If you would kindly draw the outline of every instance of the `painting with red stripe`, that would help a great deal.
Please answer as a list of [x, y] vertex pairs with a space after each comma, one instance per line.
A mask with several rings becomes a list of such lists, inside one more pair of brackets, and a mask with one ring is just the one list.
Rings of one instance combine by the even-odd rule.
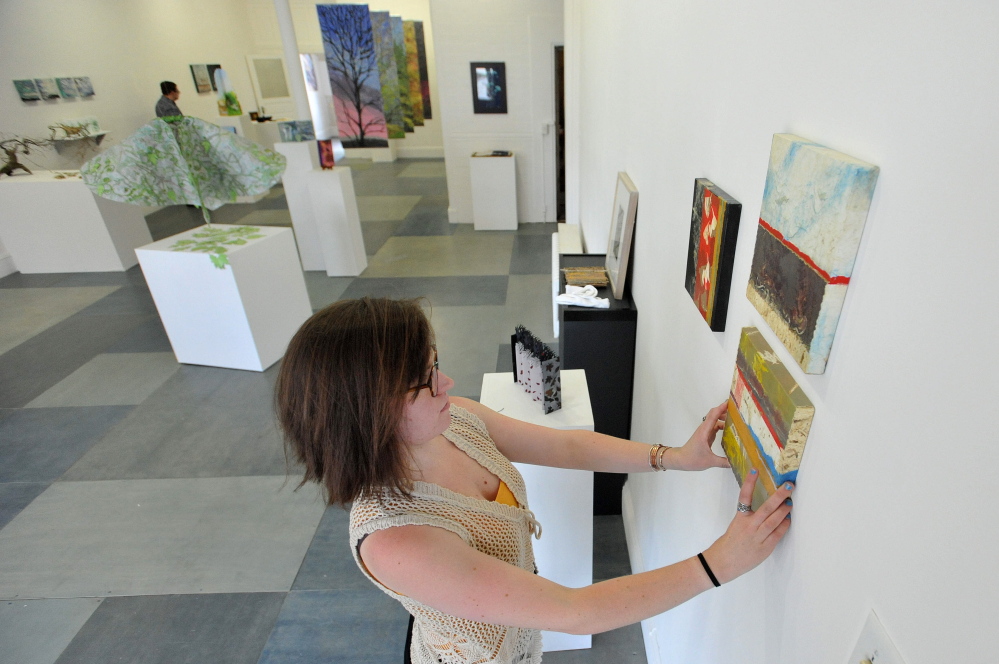
[[821, 374], [825, 371], [879, 172], [877, 166], [791, 134], [774, 134], [747, 296], [807, 374]]
[[759, 477], [753, 498], [753, 507], [758, 507], [781, 484], [788, 481], [796, 482], [799, 468], [814, 413], [814, 406], [756, 327], [742, 329], [731, 390], [722, 445], [740, 486], [750, 469], [756, 469]]

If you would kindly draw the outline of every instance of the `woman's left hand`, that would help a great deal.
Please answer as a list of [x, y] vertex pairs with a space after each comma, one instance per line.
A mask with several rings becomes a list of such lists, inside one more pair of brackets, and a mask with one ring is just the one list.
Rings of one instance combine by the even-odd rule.
[[693, 434], [683, 446], [670, 451], [670, 465], [678, 470], [696, 471], [714, 467], [727, 468], [731, 467], [727, 457], [716, 455], [711, 449], [719, 431], [724, 430], [727, 400], [709, 411], [703, 421]]

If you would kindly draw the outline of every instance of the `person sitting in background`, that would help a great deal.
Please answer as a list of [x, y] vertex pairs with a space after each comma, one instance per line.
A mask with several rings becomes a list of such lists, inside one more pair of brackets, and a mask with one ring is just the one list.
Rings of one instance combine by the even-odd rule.
[[176, 102], [180, 95], [180, 91], [175, 83], [171, 81], [162, 81], [160, 84], [162, 95], [156, 104], [155, 111], [157, 117], [183, 116], [183, 114], [177, 105]]
[[351, 505], [349, 539], [356, 563], [369, 580], [405, 607], [412, 615], [405, 661], [417, 664], [538, 664], [541, 660], [541, 629], [585, 635], [617, 628], [660, 614], [711, 588], [748, 572], [768, 557], [790, 526], [792, 484], [782, 485], [756, 512], [750, 508], [757, 475], [747, 474], [734, 518], [726, 532], [702, 553], [662, 568], [573, 589], [546, 580], [535, 567], [530, 539], [542, 530], [529, 508], [524, 480], [511, 462], [609, 472], [690, 471], [729, 466], [728, 460], [713, 453], [710, 446], [724, 425], [725, 403], [710, 410], [692, 435], [681, 447], [652, 446], [588, 431], [551, 429], [512, 419], [469, 399], [448, 396], [455, 382], [439, 369], [433, 330], [417, 300], [362, 299], [340, 301], [311, 316], [291, 340], [278, 374], [275, 404], [290, 458], [304, 465], [302, 485], [311, 480], [322, 486], [328, 504]]

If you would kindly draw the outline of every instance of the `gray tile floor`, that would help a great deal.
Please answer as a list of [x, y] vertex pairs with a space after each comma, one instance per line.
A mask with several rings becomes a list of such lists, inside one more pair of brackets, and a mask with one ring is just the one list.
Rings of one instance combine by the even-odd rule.
[[[13, 275], [0, 279], [0, 660], [27, 664], [128, 662], [270, 664], [306, 662], [401, 663], [407, 615], [359, 573], [346, 545], [347, 513], [335, 508], [324, 509], [312, 487], [296, 490], [295, 468], [287, 468], [271, 413], [275, 367], [256, 373], [177, 364], [139, 268], [124, 273]], [[427, 298], [438, 337], [441, 365], [457, 382], [453, 394], [478, 398], [482, 373], [510, 369], [509, 334], [520, 323], [550, 341], [550, 224], [523, 225], [517, 232], [481, 232], [448, 223], [443, 161], [403, 160], [391, 164], [351, 163], [370, 266], [359, 278], [329, 278], [319, 271], [304, 274], [314, 310], [339, 299], [364, 295]], [[547, 664], [646, 660], [639, 626], [594, 636], [592, 650], [546, 654]], [[620, 517], [595, 517], [595, 579], [611, 578], [630, 572]], [[211, 215], [217, 223], [289, 224], [287, 204], [279, 186], [257, 204], [225, 206]], [[202, 224], [200, 211], [173, 206], [146, 217], [155, 240]]]

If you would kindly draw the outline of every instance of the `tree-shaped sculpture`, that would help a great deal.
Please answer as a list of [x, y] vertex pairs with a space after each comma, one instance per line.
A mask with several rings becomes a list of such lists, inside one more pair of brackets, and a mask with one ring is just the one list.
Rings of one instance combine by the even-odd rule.
[[0, 176], [4, 175], [11, 176], [15, 170], [21, 170], [31, 175], [31, 171], [18, 160], [18, 153], [26, 155], [30, 154], [32, 148], [44, 148], [49, 146], [51, 142], [47, 140], [22, 137], [13, 137], [0, 140], [0, 148], [6, 155], [6, 163], [0, 167]]
[[317, 9], [331, 85], [335, 99], [339, 131], [345, 147], [388, 147], [388, 139], [380, 84], [377, 52], [367, 5], [318, 5]]

